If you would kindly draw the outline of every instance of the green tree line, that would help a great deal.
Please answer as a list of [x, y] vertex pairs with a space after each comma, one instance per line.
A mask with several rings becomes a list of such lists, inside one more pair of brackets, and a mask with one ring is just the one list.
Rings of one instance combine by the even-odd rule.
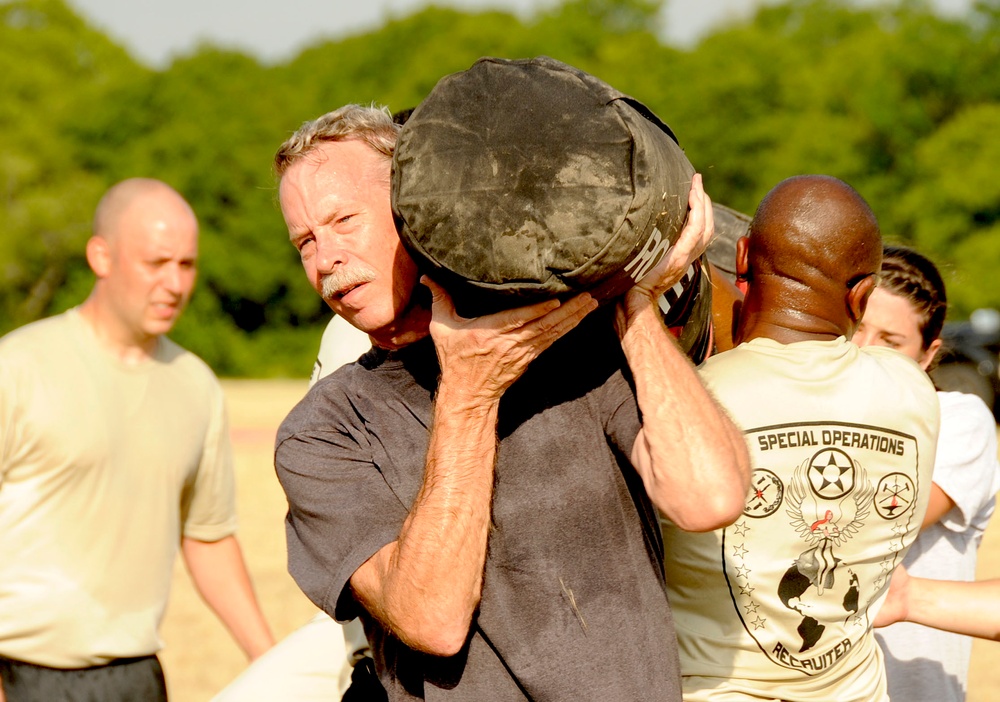
[[443, 75], [466, 69], [480, 56], [523, 57], [546, 54], [592, 73], [642, 101], [671, 125], [715, 200], [748, 213], [777, 180], [799, 173], [829, 173], [850, 182], [870, 201], [889, 240], [915, 245], [942, 265], [952, 299], [951, 319], [964, 319], [975, 307], [1000, 305], [1000, 200], [1000, 0], [979, 0], [963, 18], [943, 18], [916, 0], [861, 7], [834, 0], [789, 0], [722, 27], [683, 50], [661, 40], [661, 3], [654, 0], [568, 0], [524, 18], [500, 11], [473, 12], [429, 7], [366, 33], [314, 44], [283, 64], [265, 65], [245, 54], [204, 45], [161, 70], [148, 69], [59, 0], [16, 0], [0, 3], [0, 333], [81, 302], [92, 281], [82, 254], [95, 204], [109, 184], [137, 174], [164, 179], [189, 198], [199, 217], [202, 233], [198, 291], [172, 336], [226, 376], [303, 376], [309, 370], [328, 311], [306, 282], [276, 206], [272, 152], [299, 124], [347, 102], [380, 103], [394, 110], [415, 106]]

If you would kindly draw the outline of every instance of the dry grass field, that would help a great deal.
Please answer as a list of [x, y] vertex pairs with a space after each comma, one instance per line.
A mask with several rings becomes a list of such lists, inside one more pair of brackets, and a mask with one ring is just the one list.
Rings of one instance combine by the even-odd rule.
[[[234, 445], [241, 527], [240, 538], [259, 599], [276, 637], [280, 638], [307, 621], [315, 610], [287, 574], [283, 520], [286, 504], [272, 467], [273, 441], [278, 424], [306, 390], [306, 381], [224, 381]], [[162, 655], [172, 702], [206, 702], [247, 665], [243, 655], [198, 596], [180, 562], [174, 576], [172, 596], [163, 627], [164, 650]], [[968, 702], [990, 702], [1000, 698], [1000, 643], [975, 641]], [[980, 554], [979, 577], [1000, 577], [1000, 517], [987, 532]]]
[[[287, 573], [283, 522], [287, 504], [273, 469], [273, 447], [276, 430], [282, 419], [307, 390], [307, 381], [224, 381], [233, 442], [240, 524], [239, 537], [259, 601], [277, 639], [282, 637], [306, 622], [316, 610], [301, 592]], [[162, 629], [164, 648], [161, 654], [172, 702], [206, 702], [246, 667], [246, 659], [221, 624], [200, 599], [180, 559], [175, 567], [171, 598]]]

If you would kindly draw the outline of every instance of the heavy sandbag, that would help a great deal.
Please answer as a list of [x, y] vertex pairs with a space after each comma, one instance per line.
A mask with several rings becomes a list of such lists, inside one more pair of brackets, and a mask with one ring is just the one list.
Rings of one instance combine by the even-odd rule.
[[656, 264], [679, 233], [686, 216], [689, 189], [694, 170], [668, 127], [642, 104], [595, 77], [549, 57], [519, 60], [482, 58], [469, 69], [443, 78], [410, 115], [400, 133], [393, 164], [392, 201], [401, 239], [416, 261], [451, 293], [460, 315], [473, 316], [588, 289], [604, 300], [619, 295]]

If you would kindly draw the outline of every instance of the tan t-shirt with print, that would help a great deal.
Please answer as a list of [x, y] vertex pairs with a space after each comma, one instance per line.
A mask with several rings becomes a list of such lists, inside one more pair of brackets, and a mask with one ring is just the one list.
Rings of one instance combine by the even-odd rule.
[[884, 665], [872, 632], [872, 619], [885, 596], [890, 575], [919, 531], [930, 488], [939, 418], [937, 398], [927, 375], [907, 357], [885, 348], [859, 348], [842, 338], [835, 341], [781, 344], [759, 338], [708, 360], [700, 370], [703, 380], [746, 434], [754, 472], [744, 512], [731, 527], [704, 534], [690, 534], [664, 523], [667, 582], [679, 640], [685, 700], [783, 700], [857, 702], [886, 700]]
[[172, 569], [182, 535], [205, 541], [218, 540], [235, 532], [236, 524], [231, 453], [222, 392], [216, 377], [201, 360], [163, 337], [153, 360], [129, 367], [106, 353], [75, 309], [19, 329], [0, 340], [0, 655], [41, 665], [68, 668], [100, 664], [116, 658], [151, 654], [161, 647], [157, 631], [167, 601]]

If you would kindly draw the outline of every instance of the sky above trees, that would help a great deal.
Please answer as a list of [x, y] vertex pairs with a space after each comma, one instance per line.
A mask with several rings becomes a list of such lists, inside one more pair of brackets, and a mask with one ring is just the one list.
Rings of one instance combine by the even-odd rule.
[[[496, 7], [527, 18], [541, 8], [550, 8], [559, 3], [552, 0], [341, 0], [197, 0], [70, 0], [69, 4], [90, 22], [127, 47], [136, 59], [153, 66], [164, 67], [173, 55], [190, 53], [202, 41], [241, 50], [267, 62], [285, 61], [306, 46], [325, 39], [336, 39], [377, 28], [391, 18], [404, 17], [430, 4], [473, 11]], [[674, 45], [687, 47], [718, 25], [746, 20], [758, 6], [775, 0], [664, 0], [659, 18], [662, 39]], [[930, 5], [946, 16], [966, 12], [972, 0], [931, 0]], [[858, 0], [858, 5], [873, 5], [879, 0]]]

